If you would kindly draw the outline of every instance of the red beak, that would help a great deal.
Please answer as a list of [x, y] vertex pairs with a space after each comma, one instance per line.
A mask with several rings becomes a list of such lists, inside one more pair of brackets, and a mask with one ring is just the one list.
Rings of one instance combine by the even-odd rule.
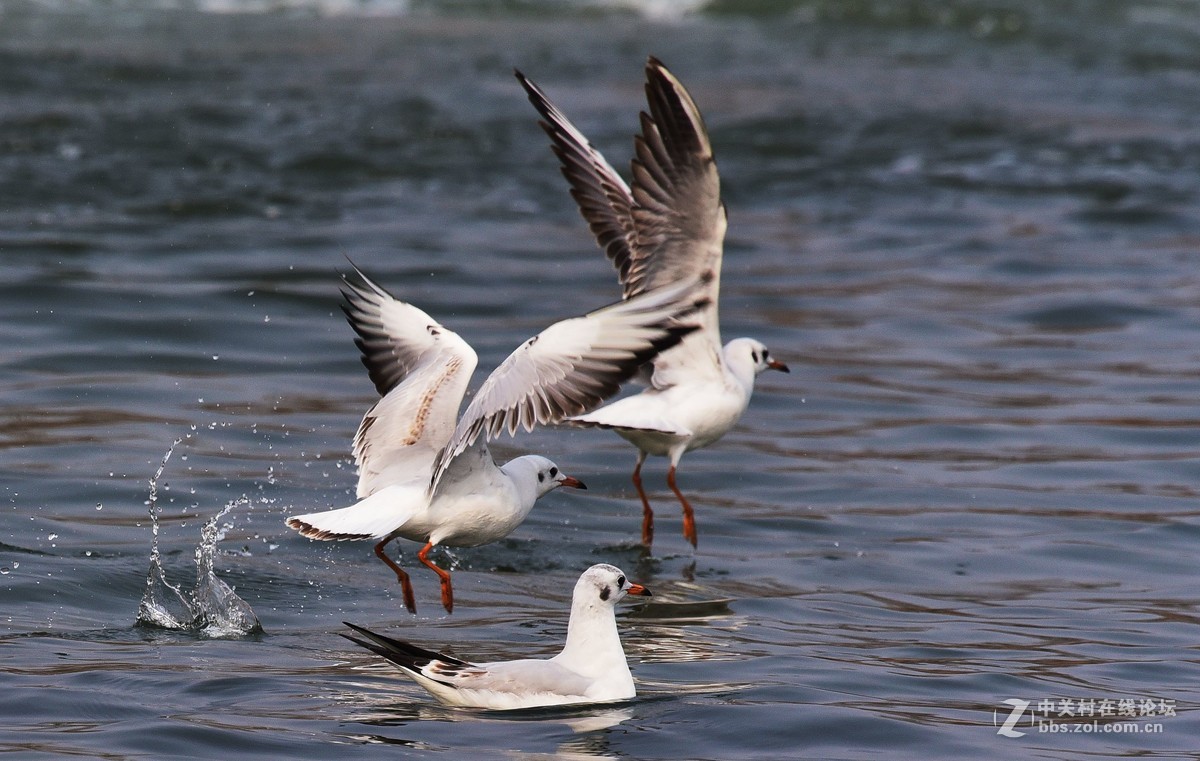
[[627, 595], [648, 596], [652, 596], [652, 593], [645, 587], [639, 584], [631, 583], [631, 584], [627, 591]]
[[583, 482], [573, 477], [565, 476], [559, 481], [560, 485], [580, 489], [586, 490], [587, 488]]
[[777, 360], [770, 360], [767, 365], [768, 368], [780, 371], [786, 373], [790, 373], [788, 366], [784, 363]]

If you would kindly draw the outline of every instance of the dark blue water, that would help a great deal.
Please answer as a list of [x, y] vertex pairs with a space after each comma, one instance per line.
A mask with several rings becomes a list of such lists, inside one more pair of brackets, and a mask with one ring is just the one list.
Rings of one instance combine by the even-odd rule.
[[[0, 10], [0, 384], [0, 752], [15, 758], [540, 758], [733, 759], [1197, 757], [1200, 609], [1195, 558], [1200, 541], [1200, 6], [1192, 2], [717, 2], [685, 12], [668, 4], [411, 2], [262, 4], [232, 0], [172, 9], [134, 3], [5, 3]], [[683, 540], [660, 460], [644, 471], [660, 516], [653, 553], [638, 549], [640, 510], [628, 479], [634, 452], [603, 431], [544, 430], [496, 445], [497, 457], [541, 451], [589, 484], [587, 493], [553, 493], [507, 541], [438, 558], [456, 569], [456, 613], [442, 614], [432, 574], [414, 572], [420, 615], [406, 614], [395, 582], [363, 543], [313, 544], [283, 527], [285, 515], [349, 503], [355, 482], [349, 439], [374, 395], [338, 306], [338, 271], [350, 260], [466, 337], [479, 351], [484, 372], [545, 323], [617, 299], [615, 278], [580, 221], [512, 68], [532, 76], [621, 169], [630, 155], [646, 54], [659, 55], [691, 89], [712, 131], [731, 217], [721, 304], [724, 336], [757, 335], [793, 370], [764, 376], [743, 423], [716, 446], [685, 457], [679, 480], [698, 508], [699, 549]], [[656, 594], [618, 619], [641, 694], [625, 706], [501, 716], [447, 709], [336, 634], [346, 619], [479, 659], [552, 655], [564, 632], [568, 592], [582, 568], [615, 562]], [[263, 631], [233, 638], [135, 625], [151, 559], [149, 482], [175, 438], [182, 438], [157, 485], [162, 565], [170, 582], [190, 591], [203, 526], [222, 510], [215, 570], [254, 609]], [[1014, 738], [997, 733], [1014, 704], [1029, 700]]]

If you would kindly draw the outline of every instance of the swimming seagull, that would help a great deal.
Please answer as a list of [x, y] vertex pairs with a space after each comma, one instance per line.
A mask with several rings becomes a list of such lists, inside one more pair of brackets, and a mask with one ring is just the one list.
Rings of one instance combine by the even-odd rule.
[[597, 241], [615, 267], [626, 299], [669, 283], [698, 277], [710, 302], [697, 316], [701, 327], [673, 349], [659, 353], [644, 375], [649, 388], [588, 413], [568, 417], [567, 423], [613, 430], [639, 448], [632, 479], [643, 506], [642, 543], [649, 547], [653, 539], [653, 512], [642, 486], [641, 467], [648, 455], [669, 457], [667, 482], [683, 508], [683, 533], [694, 547], [697, 543], [693, 509], [676, 484], [676, 470], [683, 453], [715, 443], [736, 424], [749, 404], [757, 375], [767, 369], [790, 372], [758, 339], [737, 338], [721, 346], [718, 312], [720, 274], [727, 219], [711, 144], [701, 114], [685, 88], [658, 59], [650, 57], [646, 65], [648, 112], [640, 113], [641, 133], [635, 139], [631, 187], [536, 85], [517, 70], [516, 75], [541, 117], [574, 198]]
[[692, 283], [660, 288], [582, 316], [559, 321], [523, 343], [488, 376], [460, 418], [458, 412], [478, 356], [465, 341], [417, 307], [396, 299], [355, 267], [356, 280], [345, 277], [343, 310], [356, 333], [363, 363], [382, 398], [365, 414], [354, 438], [353, 451], [358, 468], [357, 503], [340, 509], [289, 517], [286, 525], [315, 540], [375, 539], [374, 553], [397, 574], [407, 609], [415, 613], [414, 593], [408, 574], [385, 553], [385, 546], [398, 536], [425, 544], [416, 557], [440, 577], [442, 602], [447, 612], [453, 611], [453, 591], [449, 574], [428, 557], [435, 545], [474, 547], [504, 538], [524, 520], [539, 497], [560, 486], [586, 488], [544, 456], [526, 455], [497, 467], [485, 443], [506, 429], [510, 435], [590, 410], [612, 394], [659, 350], [673, 346], [696, 326], [681, 321], [707, 302]]
[[367, 639], [345, 634], [340, 635], [392, 662], [439, 701], [447, 705], [502, 710], [546, 706], [619, 701], [635, 698], [636, 690], [617, 631], [614, 606], [627, 595], [651, 596], [651, 592], [639, 584], [631, 583], [620, 569], [608, 564], [597, 564], [584, 571], [574, 589], [565, 647], [559, 654], [547, 660], [527, 659], [476, 664], [387, 637], [346, 622], [347, 626]]

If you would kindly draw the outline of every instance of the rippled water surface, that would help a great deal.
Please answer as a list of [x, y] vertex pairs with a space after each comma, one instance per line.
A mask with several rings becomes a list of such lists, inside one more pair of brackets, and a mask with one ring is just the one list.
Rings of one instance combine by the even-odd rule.
[[[269, 4], [231, 0], [175, 10], [136, 4], [11, 3], [0, 12], [0, 566], [1, 752], [10, 757], [201, 758], [625, 758], [636, 759], [1200, 757], [1200, 596], [1198, 578], [1200, 451], [1200, 7], [1191, 2], [961, 3], [843, 2], [718, 3], [688, 13], [668, 4], [412, 2]], [[641, 551], [631, 448], [603, 431], [544, 430], [497, 444], [497, 457], [540, 451], [589, 484], [587, 493], [553, 492], [505, 542], [437, 557], [456, 569], [456, 613], [441, 612], [433, 574], [414, 570], [419, 615], [405, 613], [396, 584], [365, 543], [313, 544], [283, 527], [284, 516], [349, 503], [355, 480], [349, 440], [374, 395], [339, 309], [338, 272], [351, 260], [473, 342], [485, 371], [545, 323], [616, 299], [616, 281], [578, 216], [511, 68], [535, 78], [622, 169], [642, 104], [642, 63], [653, 52], [690, 86], [711, 127], [731, 219], [721, 298], [724, 336], [757, 335], [793, 370], [764, 376], [743, 423], [715, 447], [685, 457], [679, 480], [698, 508], [699, 549], [684, 542], [660, 459], [644, 471], [660, 516], [654, 552]], [[337, 634], [344, 619], [478, 659], [554, 654], [577, 573], [595, 562], [615, 562], [656, 593], [647, 604], [625, 605], [619, 622], [641, 694], [622, 706], [500, 715], [448, 709]], [[163, 573], [172, 584], [192, 589], [202, 528], [220, 512], [215, 570], [256, 613], [263, 631], [234, 638], [134, 625], [151, 561], [150, 479], [177, 438], [157, 488]]]

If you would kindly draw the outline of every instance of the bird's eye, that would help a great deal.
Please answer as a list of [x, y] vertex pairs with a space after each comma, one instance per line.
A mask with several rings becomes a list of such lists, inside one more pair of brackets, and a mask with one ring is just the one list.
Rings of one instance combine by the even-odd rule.
[[618, 587], [624, 588], [626, 581], [626, 576], [622, 575], [618, 577], [617, 582]]
[[762, 353], [762, 357], [765, 362], [769, 359], [769, 350], [765, 349], [764, 349]]
[[551, 477], [555, 477], [558, 475], [558, 471], [557, 467], [552, 467], [550, 470], [550, 475]]

